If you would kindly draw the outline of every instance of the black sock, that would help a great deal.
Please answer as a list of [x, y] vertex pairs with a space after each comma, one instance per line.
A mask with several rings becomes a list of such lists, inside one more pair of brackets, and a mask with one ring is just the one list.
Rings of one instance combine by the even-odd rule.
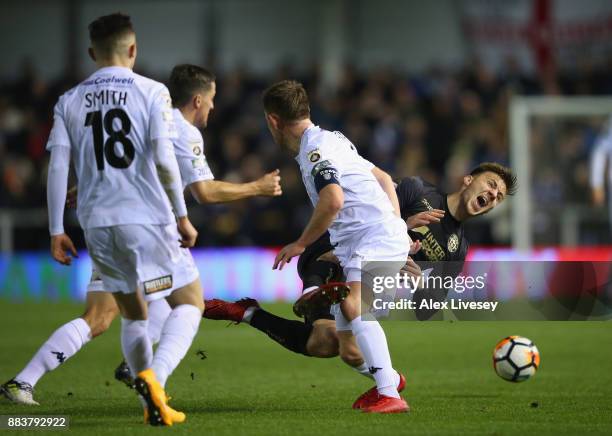
[[300, 273], [301, 278], [303, 282], [303, 288], [306, 289], [315, 286], [320, 286], [330, 281], [336, 281], [341, 280], [341, 268], [339, 265], [332, 262], [324, 261], [315, 261], [306, 265]]
[[250, 325], [265, 333], [272, 339], [284, 347], [294, 352], [308, 356], [306, 349], [307, 342], [312, 330], [312, 325], [306, 324], [304, 322], [285, 319], [272, 314], [262, 309], [257, 309], [253, 314], [250, 323]]

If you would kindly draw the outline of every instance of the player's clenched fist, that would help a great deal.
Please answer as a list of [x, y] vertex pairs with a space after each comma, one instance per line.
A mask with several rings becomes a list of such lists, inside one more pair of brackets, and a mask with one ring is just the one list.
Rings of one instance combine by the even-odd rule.
[[[76, 249], [73, 243], [69, 237], [65, 234], [61, 234], [59, 235], [51, 236], [51, 253], [53, 258], [58, 262], [64, 265], [70, 265], [73, 257], [78, 257]], [[69, 255], [72, 254], [72, 257]], [[66, 253], [69, 252], [70, 254]]]
[[179, 217], [177, 223], [178, 231], [181, 237], [180, 243], [182, 248], [190, 248], [194, 246], [198, 235], [197, 230], [193, 226], [187, 217]]
[[281, 178], [279, 174], [280, 173], [279, 168], [275, 170], [266, 174], [262, 177], [256, 181], [259, 189], [259, 195], [266, 196], [280, 196], [282, 193], [280, 182]]

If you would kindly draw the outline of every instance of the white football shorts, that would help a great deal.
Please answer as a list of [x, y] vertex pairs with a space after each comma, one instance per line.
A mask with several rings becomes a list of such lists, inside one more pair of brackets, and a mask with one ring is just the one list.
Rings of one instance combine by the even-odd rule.
[[384, 261], [391, 262], [396, 261], [401, 263], [398, 270], [406, 263], [411, 242], [405, 222], [400, 217], [395, 217], [387, 223], [373, 226], [366, 231], [355, 235], [355, 237], [341, 242], [334, 248], [334, 253], [340, 262], [347, 282], [356, 281], [361, 281], [361, 262], [378, 261]]
[[[333, 251], [340, 261], [347, 282], [368, 282], [372, 279], [371, 275], [373, 271], [368, 270], [368, 262], [375, 262], [384, 261], [376, 269], [377, 275], [392, 276], [398, 273], [407, 261], [411, 240], [407, 232], [406, 223], [400, 218], [391, 220], [387, 223], [371, 227], [367, 231], [356, 234], [354, 238], [340, 242]], [[330, 312], [336, 318], [336, 331], [348, 331], [352, 329], [350, 323], [343, 315], [340, 308], [340, 304], [331, 305]], [[386, 289], [382, 297], [386, 300], [394, 301], [396, 289]], [[366, 277], [363, 273], [371, 276]], [[362, 265], [364, 269], [362, 274]]]
[[88, 291], [100, 291], [130, 293], [141, 291], [148, 302], [166, 297], [174, 290], [190, 284], [198, 278], [199, 274], [189, 250], [180, 247], [178, 230], [176, 224], [162, 225], [140, 225], [134, 224], [95, 228], [85, 230], [85, 239], [93, 264], [92, 278], [88, 286]]

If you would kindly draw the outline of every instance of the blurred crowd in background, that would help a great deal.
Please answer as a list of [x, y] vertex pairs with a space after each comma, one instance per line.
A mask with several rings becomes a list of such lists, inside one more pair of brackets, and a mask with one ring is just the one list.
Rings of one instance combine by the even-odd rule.
[[[289, 65], [280, 66], [272, 76], [260, 77], [243, 68], [217, 75], [217, 95], [208, 128], [204, 132], [206, 156], [217, 179], [235, 182], [251, 181], [276, 168], [281, 170], [283, 196], [276, 198], [260, 198], [224, 205], [192, 206], [191, 214], [200, 232], [199, 246], [263, 245], [268, 246], [284, 244], [298, 237], [312, 210], [294, 160], [274, 145], [265, 125], [260, 97], [263, 89], [278, 79], [293, 78], [303, 81], [310, 95], [313, 121], [326, 129], [342, 131], [358, 148], [361, 154], [397, 178], [419, 175], [449, 191], [458, 188], [462, 176], [481, 161], [494, 161], [509, 165], [508, 122], [509, 101], [512, 95], [596, 95], [612, 93], [612, 66], [594, 69], [587, 66], [566, 75], [554, 73], [535, 76], [525, 76], [510, 61], [502, 74], [495, 74], [476, 60], [459, 70], [433, 68], [421, 74], [411, 75], [389, 68], [378, 68], [365, 72], [345, 65], [339, 85], [333, 90], [322, 87], [318, 68], [314, 65], [308, 72], [294, 72]], [[46, 170], [49, 159], [44, 147], [52, 124], [53, 107], [59, 95], [84, 78], [67, 76], [49, 81], [38, 74], [35, 65], [24, 60], [18, 80], [0, 82], [0, 209], [46, 208]], [[553, 207], [567, 201], [588, 202], [588, 153], [596, 133], [594, 128], [586, 139], [584, 128], [569, 124], [554, 143], [559, 146], [561, 162], [537, 164], [544, 174], [533, 187], [538, 199]], [[36, 249], [48, 246], [47, 230], [20, 232], [15, 239], [16, 249]], [[506, 244], [508, 239], [494, 235], [486, 222], [470, 235], [473, 244]], [[538, 137], [547, 135], [545, 119], [533, 134], [537, 151]], [[165, 77], [136, 70], [162, 81]]]

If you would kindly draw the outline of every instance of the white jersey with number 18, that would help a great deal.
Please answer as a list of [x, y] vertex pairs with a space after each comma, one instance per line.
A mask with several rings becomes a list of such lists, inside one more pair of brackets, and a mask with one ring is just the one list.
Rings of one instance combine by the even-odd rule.
[[54, 123], [47, 145], [47, 149], [60, 146], [70, 147], [71, 156], [78, 180], [77, 213], [81, 227], [85, 229], [130, 224], [171, 224], [174, 219], [169, 201], [158, 177], [153, 157], [152, 140], [164, 138], [174, 140], [177, 134], [174, 122], [169, 92], [163, 84], [139, 75], [127, 68], [114, 66], [99, 69], [87, 79], [61, 96], [54, 110]]

